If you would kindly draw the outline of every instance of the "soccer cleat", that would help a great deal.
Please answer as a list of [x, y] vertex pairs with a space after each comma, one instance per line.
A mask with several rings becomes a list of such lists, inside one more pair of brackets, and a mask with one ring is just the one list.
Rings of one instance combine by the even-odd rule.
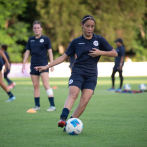
[[36, 111], [42, 109], [38, 106], [33, 107], [35, 108], [31, 108], [34, 109]]
[[45, 111], [55, 111], [56, 109], [56, 107], [52, 106], [51, 106]]
[[8, 89], [13, 89], [15, 87], [16, 83], [14, 81], [12, 84], [8, 86]]
[[106, 91], [115, 91], [115, 88], [111, 88]]
[[122, 92], [122, 90], [123, 89], [119, 88], [114, 92]]
[[66, 128], [65, 129], [64, 127], [63, 132], [66, 132]]
[[16, 99], [15, 95], [14, 97], [13, 95], [12, 97], [5, 101], [6, 102], [10, 102]]
[[59, 122], [58, 120], [58, 127], [59, 127], [63, 128], [66, 124], [66, 120], [62, 119], [61, 118]]

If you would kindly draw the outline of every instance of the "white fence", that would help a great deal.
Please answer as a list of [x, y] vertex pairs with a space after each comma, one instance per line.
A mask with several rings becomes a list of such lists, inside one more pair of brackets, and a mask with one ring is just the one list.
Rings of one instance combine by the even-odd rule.
[[[147, 62], [127, 62], [124, 64], [123, 71], [123, 75], [126, 76], [147, 76]], [[68, 77], [72, 74], [71, 73], [69, 66], [69, 63], [62, 63], [56, 66], [55, 65], [55, 70], [48, 75], [51, 77]], [[28, 77], [30, 76], [29, 71], [30, 73], [30, 65], [28, 62], [26, 65], [26, 69], [24, 74], [23, 75], [21, 71], [22, 67], [22, 64], [18, 63], [19, 64], [12, 64], [11, 67], [11, 72], [9, 73], [9, 77]], [[101, 77], [107, 77], [111, 76], [112, 71], [114, 64], [113, 62], [101, 62], [99, 63], [98, 64], [98, 76]], [[118, 73], [115, 75], [118, 76]]]

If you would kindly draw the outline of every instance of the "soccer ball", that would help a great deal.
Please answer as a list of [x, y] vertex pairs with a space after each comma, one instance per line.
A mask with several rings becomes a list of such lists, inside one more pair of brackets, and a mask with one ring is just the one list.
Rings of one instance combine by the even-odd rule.
[[140, 84], [139, 87], [139, 89], [143, 91], [147, 89], [146, 85], [144, 84]]
[[124, 90], [131, 90], [131, 86], [129, 84], [125, 84], [124, 86]]
[[71, 135], [77, 135], [81, 133], [83, 129], [83, 124], [81, 120], [77, 118], [73, 118], [69, 119], [66, 123], [65, 129], [68, 134]]

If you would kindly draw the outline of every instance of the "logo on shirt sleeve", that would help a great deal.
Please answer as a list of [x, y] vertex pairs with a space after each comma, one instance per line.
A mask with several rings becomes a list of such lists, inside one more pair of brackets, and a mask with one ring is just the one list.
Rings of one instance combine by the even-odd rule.
[[40, 42], [43, 43], [44, 41], [44, 39], [40, 39]]
[[98, 41], [94, 41], [93, 44], [94, 46], [98, 46], [99, 44], [99, 42]]

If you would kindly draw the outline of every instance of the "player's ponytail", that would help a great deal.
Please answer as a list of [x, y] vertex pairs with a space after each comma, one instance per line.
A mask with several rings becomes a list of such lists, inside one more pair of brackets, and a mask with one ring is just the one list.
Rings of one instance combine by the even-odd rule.
[[42, 25], [40, 21], [36, 20], [33, 22], [33, 25], [38, 24], [42, 27]]
[[82, 24], [86, 23], [86, 21], [90, 19], [94, 21], [95, 23], [95, 18], [94, 20], [93, 16], [89, 15], [85, 15], [87, 16], [84, 16], [81, 22]]

